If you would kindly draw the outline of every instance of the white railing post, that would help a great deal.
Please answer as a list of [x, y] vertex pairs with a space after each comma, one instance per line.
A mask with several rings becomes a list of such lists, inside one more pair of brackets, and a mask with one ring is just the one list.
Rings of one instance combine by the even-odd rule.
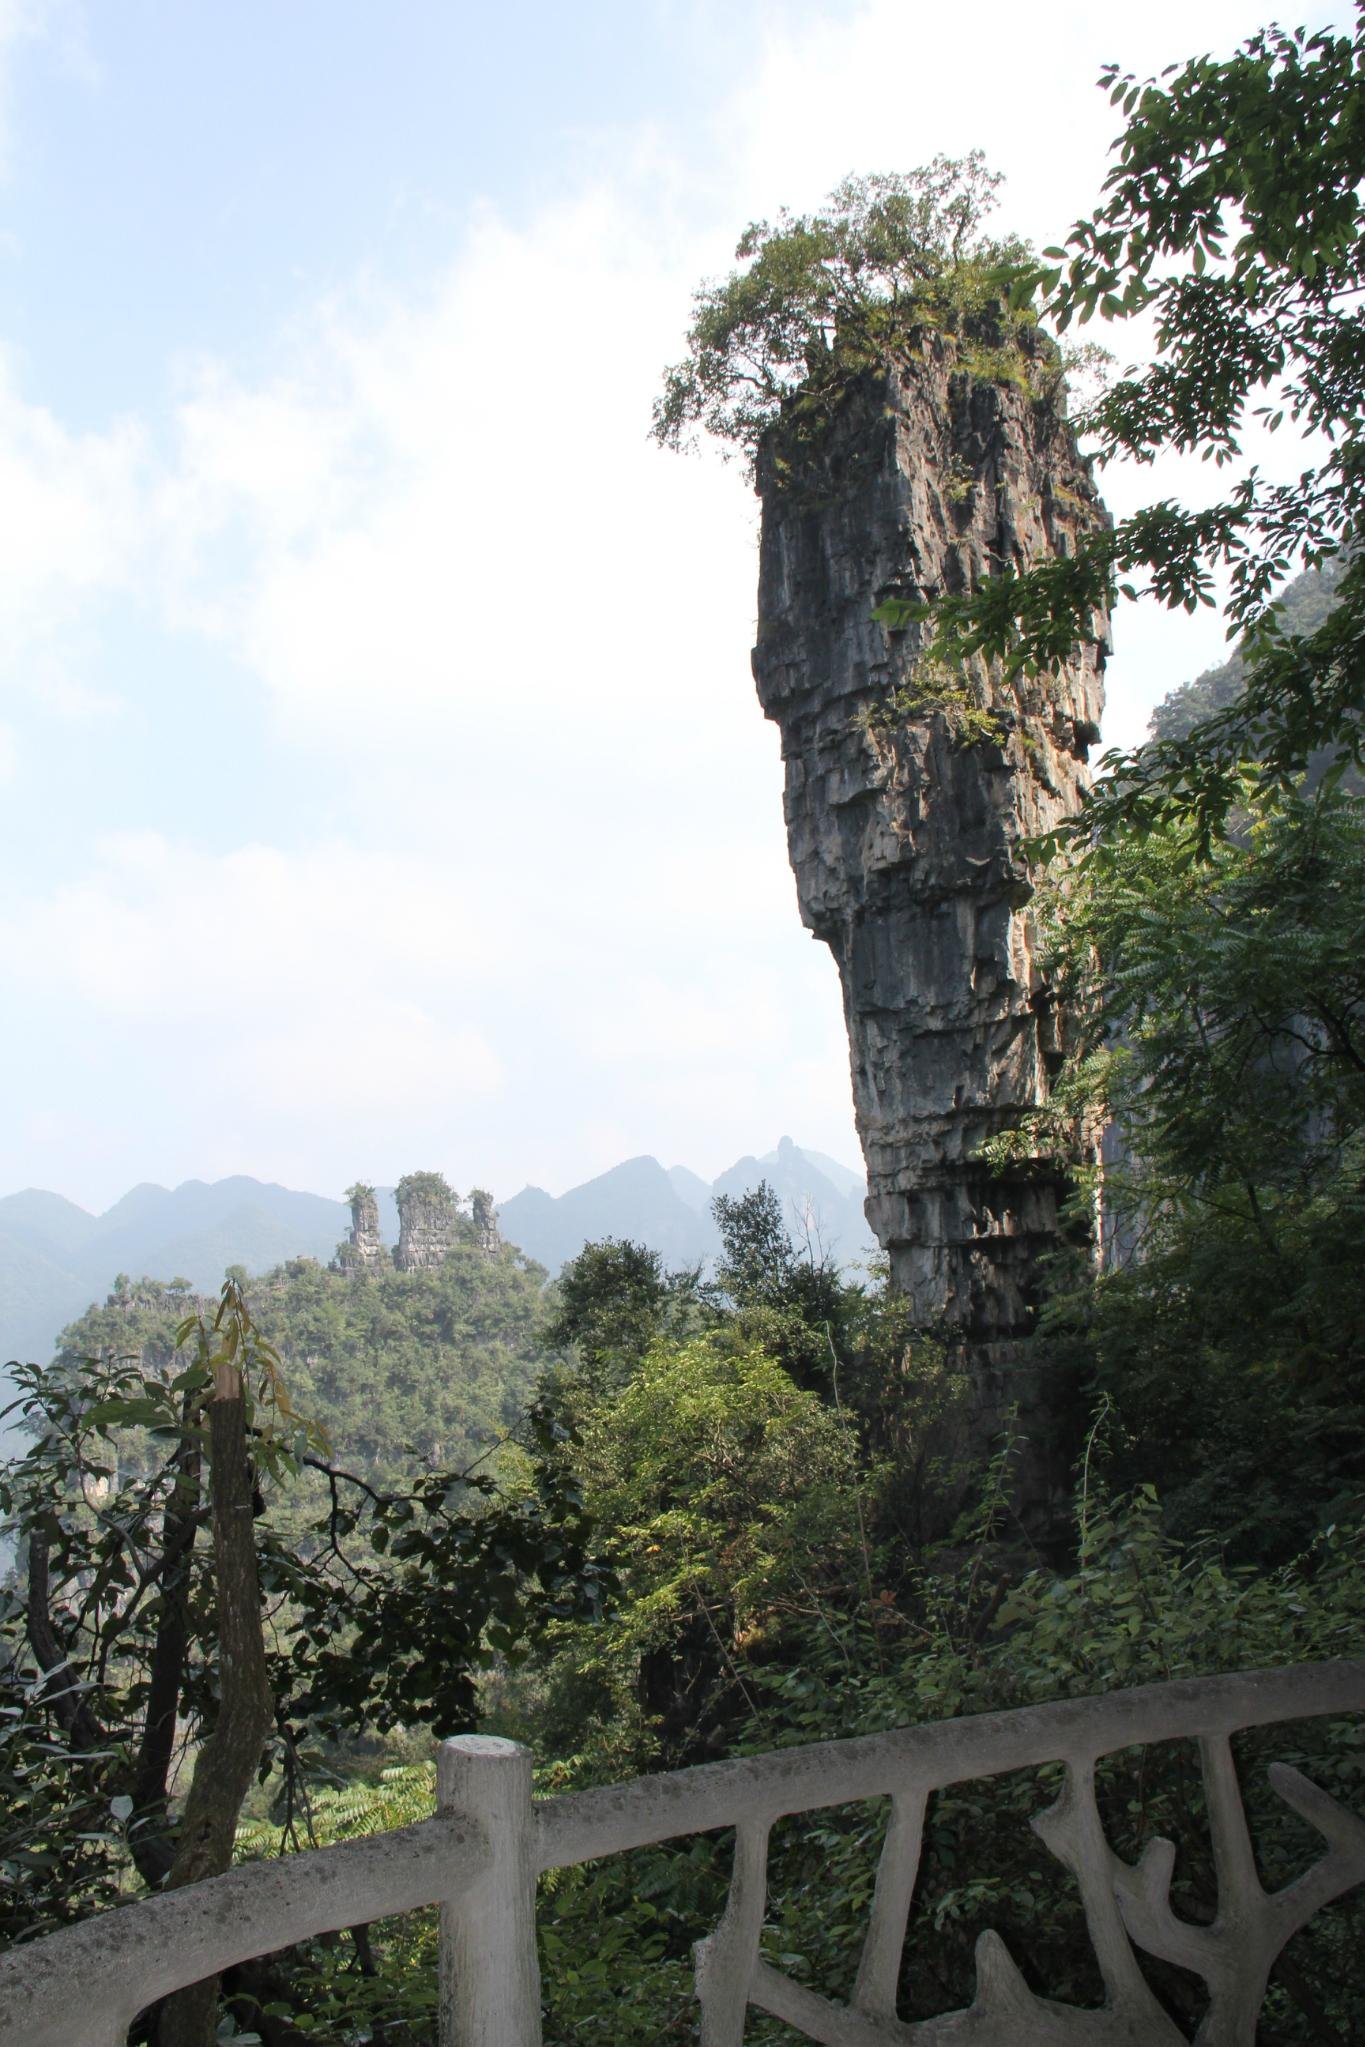
[[540, 1988], [535, 1925], [535, 1873], [531, 1751], [516, 1743], [491, 1737], [467, 1736], [444, 1741], [438, 1752], [438, 1801], [441, 1812], [466, 1815], [485, 1831], [492, 1858], [490, 1870], [458, 1898], [442, 1905], [440, 1933], [439, 2047], [541, 2047]]

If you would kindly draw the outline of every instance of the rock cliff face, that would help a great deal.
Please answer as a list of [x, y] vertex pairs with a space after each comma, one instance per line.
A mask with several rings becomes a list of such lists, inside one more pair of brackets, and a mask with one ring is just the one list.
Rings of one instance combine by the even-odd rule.
[[474, 1188], [469, 1196], [471, 1216], [478, 1247], [485, 1256], [494, 1257], [500, 1251], [502, 1242], [498, 1225], [498, 1213], [491, 1194], [484, 1188]]
[[423, 1172], [409, 1175], [400, 1180], [395, 1190], [400, 1229], [399, 1241], [392, 1257], [398, 1270], [408, 1272], [438, 1267], [444, 1263], [455, 1234], [457, 1213], [455, 1196], [441, 1174]]
[[945, 675], [920, 656], [920, 627], [888, 632], [871, 614], [881, 600], [957, 593], [1007, 569], [1072, 550], [1077, 533], [1106, 516], [1057, 401], [1032, 396], [1029, 373], [1043, 369], [1039, 342], [1025, 334], [1014, 380], [971, 375], [955, 340], [931, 334], [923, 354], [858, 379], [824, 432], [799, 439], [780, 423], [767, 439], [757, 472], [763, 512], [755, 675], [764, 711], [782, 730], [789, 845], [803, 919], [838, 961], [849, 1034], [855, 1108], [869, 1176], [868, 1217], [920, 1322], [941, 1324], [970, 1344], [993, 1346], [1028, 1333], [1036, 1299], [1039, 1257], [1058, 1242], [1058, 1180], [1027, 1163], [996, 1178], [974, 1156], [982, 1143], [1045, 1098], [1060, 1055], [1059, 1020], [1039, 969], [1021, 841], [1076, 810], [1101, 714], [1105, 621], [1096, 619], [1094, 642], [1059, 675], [1009, 683], [986, 670]]
[[415, 1272], [442, 1266], [456, 1241], [475, 1243], [484, 1256], [494, 1258], [503, 1250], [496, 1207], [488, 1191], [476, 1188], [470, 1196], [471, 1215], [464, 1217], [459, 1199], [441, 1174], [421, 1171], [401, 1178], [393, 1193], [399, 1221], [399, 1243], [391, 1250], [381, 1241], [379, 1207], [375, 1188], [358, 1181], [347, 1193], [353, 1220], [348, 1240], [338, 1246], [332, 1268], [357, 1276], [387, 1271]]
[[348, 1242], [339, 1247], [338, 1261], [346, 1270], [367, 1272], [388, 1269], [393, 1264], [390, 1252], [381, 1240], [378, 1207], [374, 1188], [364, 1183], [357, 1183], [348, 1191], [352, 1220]]

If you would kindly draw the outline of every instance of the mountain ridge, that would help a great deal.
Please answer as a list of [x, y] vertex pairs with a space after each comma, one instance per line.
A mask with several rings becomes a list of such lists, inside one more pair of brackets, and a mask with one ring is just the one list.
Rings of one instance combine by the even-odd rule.
[[[117, 1275], [186, 1280], [197, 1292], [215, 1293], [228, 1265], [242, 1265], [255, 1275], [299, 1256], [327, 1261], [349, 1230], [346, 1202], [239, 1174], [213, 1182], [191, 1178], [172, 1190], [150, 1181], [138, 1183], [97, 1216], [51, 1190], [28, 1188], [0, 1197], [0, 1407], [8, 1396], [4, 1361], [22, 1357], [47, 1361], [64, 1326], [112, 1288]], [[767, 1177], [783, 1201], [793, 1233], [800, 1242], [812, 1203], [819, 1214], [819, 1243], [843, 1264], [876, 1250], [861, 1214], [862, 1180], [853, 1170], [784, 1139], [764, 1157], [745, 1155], [710, 1182], [681, 1164], [666, 1168], [650, 1154], [626, 1160], [556, 1196], [529, 1185], [498, 1206], [502, 1235], [553, 1273], [593, 1237], [630, 1237], [658, 1250], [667, 1267], [706, 1264], [721, 1248], [709, 1205], [716, 1194], [738, 1195]], [[398, 1235], [392, 1189], [378, 1189], [381, 1230], [388, 1242]]]

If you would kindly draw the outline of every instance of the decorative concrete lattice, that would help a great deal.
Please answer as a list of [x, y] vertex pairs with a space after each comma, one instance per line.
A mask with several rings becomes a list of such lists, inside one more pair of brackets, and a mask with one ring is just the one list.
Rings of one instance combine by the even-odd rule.
[[[1141, 1973], [1136, 1948], [1190, 1971], [1205, 1982], [1209, 2003], [1197, 2038], [1204, 2047], [1252, 2047], [1270, 1970], [1287, 1941], [1323, 1906], [1365, 1880], [1365, 1824], [1291, 1767], [1275, 1763], [1268, 1774], [1276, 1794], [1323, 1838], [1326, 1851], [1302, 1876], [1269, 1895], [1259, 1881], [1230, 1745], [1238, 1728], [1365, 1707], [1365, 1664], [1342, 1664], [1178, 1683], [789, 1751], [566, 1799], [540, 1811], [542, 1867], [717, 1824], [709, 1809], [722, 1804], [736, 1832], [733, 1875], [725, 1917], [695, 1955], [703, 2047], [741, 2047], [748, 2008], [765, 2010], [824, 2047], [1177, 2047], [1185, 2041]], [[970, 2008], [910, 2024], [896, 2017], [897, 1988], [929, 1797], [950, 1785], [1048, 1763], [1065, 1765], [1063, 1792], [1032, 1824], [1038, 1836], [1076, 1880], [1105, 1994], [1103, 2006], [1088, 2010], [1061, 2005], [1030, 1990], [1000, 1937], [989, 1930], [977, 1942], [977, 1990]], [[761, 1959], [769, 1834], [778, 1818], [888, 1794], [892, 1807], [852, 2002], [841, 2007]], [[1207, 1927], [1179, 1919], [1169, 1899], [1176, 1852], [1168, 1841], [1152, 1840], [1135, 1867], [1123, 1862], [1106, 1841], [1095, 1793], [1095, 1764], [1116, 1749], [1192, 1736], [1199, 1739], [1218, 1892], [1218, 1914]], [[676, 1799], [692, 1813], [671, 1812], [661, 1832], [635, 1830], [634, 1811]], [[586, 1841], [572, 1836], [571, 1808], [588, 1824]]]
[[1207, 2043], [1253, 2043], [1270, 1970], [1284, 1946], [1318, 1909], [1365, 1879], [1365, 1822], [1348, 1813], [1295, 1769], [1272, 1764], [1269, 1778], [1282, 1799], [1324, 1837], [1328, 1851], [1299, 1879], [1268, 1896], [1258, 1879], [1228, 1741], [1218, 1737], [1200, 1743], [1219, 1886], [1219, 1912], [1212, 1925], [1197, 1926], [1176, 1917], [1169, 1898], [1175, 1851], [1170, 1841], [1152, 1841], [1135, 1868], [1123, 1862], [1106, 1843], [1096, 1801], [1093, 1764], [1068, 1764], [1063, 1794], [1032, 1823], [1041, 1840], [1077, 1880], [1107, 1999], [1093, 2012], [1061, 2005], [1031, 1992], [998, 1934], [987, 1931], [977, 1944], [977, 1993], [970, 2009], [907, 2025], [895, 2017], [896, 1991], [909, 1909], [918, 1870], [925, 1806], [923, 1793], [897, 1796], [880, 1864], [871, 1917], [851, 2007], [840, 2008], [763, 1963], [757, 1952], [764, 1911], [768, 1826], [760, 1821], [739, 1829], [728, 1910], [716, 1933], [697, 1950], [697, 1975], [705, 2047], [740, 2047], [746, 2008], [756, 2004], [827, 2047], [956, 2047], [959, 2042], [999, 2043], [999, 2047], [1081, 2047], [1124, 2041], [1147, 2047], [1183, 2047], [1185, 2036], [1164, 2012], [1139, 1969], [1133, 1944], [1204, 1979], [1211, 2000], [1198, 2037]]

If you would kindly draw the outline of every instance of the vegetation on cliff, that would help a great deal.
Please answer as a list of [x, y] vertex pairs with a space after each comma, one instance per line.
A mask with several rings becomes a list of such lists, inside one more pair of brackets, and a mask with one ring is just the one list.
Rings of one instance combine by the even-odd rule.
[[654, 436], [663, 446], [682, 448], [699, 427], [755, 464], [760, 440], [780, 417], [793, 431], [807, 433], [824, 422], [851, 380], [940, 332], [960, 338], [962, 368], [972, 373], [1027, 382], [1040, 348], [1051, 368], [1057, 353], [1042, 343], [1023, 356], [1016, 343], [1033, 318], [1010, 309], [1007, 288], [1028, 255], [1021, 242], [988, 238], [983, 229], [1001, 180], [976, 150], [959, 161], [939, 155], [929, 166], [901, 175], [875, 175], [843, 181], [818, 213], [749, 224], [734, 251], [742, 268], [696, 293], [686, 359], [668, 371], [654, 414]]
[[[1229, 631], [1242, 639], [1247, 681], [1235, 700], [1187, 731], [1110, 762], [1111, 773], [1068, 834], [1082, 844], [1096, 833], [1181, 822], [1204, 851], [1244, 800], [1242, 765], [1254, 757], [1277, 788], [1292, 788], [1322, 747], [1361, 763], [1365, 680], [1365, 561], [1358, 544], [1365, 513], [1359, 296], [1365, 285], [1365, 147], [1360, 116], [1365, 20], [1348, 32], [1266, 29], [1224, 63], [1204, 56], [1145, 84], [1111, 66], [1101, 80], [1127, 115], [1102, 205], [1014, 286], [1016, 303], [1034, 304], [1057, 325], [1154, 315], [1158, 348], [1149, 366], [1115, 379], [1088, 415], [1100, 462], [1195, 450], [1234, 476], [1221, 499], [1197, 509], [1162, 500], [1086, 536], [1071, 559], [1000, 577], [935, 607], [936, 650], [954, 662], [977, 654], [1048, 669], [1086, 638], [1120, 586], [1143, 591], [1169, 607], [1212, 605], [1225, 572]], [[1336, 606], [1309, 631], [1288, 630], [1273, 604], [1290, 572], [1336, 562]], [[1250, 420], [1304, 439], [1305, 468], [1294, 482], [1276, 483], [1241, 459]]]
[[1330, 788], [1253, 812], [1243, 832], [1193, 863], [1184, 834], [1169, 827], [1122, 839], [1046, 885], [1041, 908], [1051, 923], [1048, 966], [1071, 1018], [1070, 1053], [1051, 1104], [997, 1143], [996, 1151], [1042, 1157], [1075, 1113], [1107, 1119], [1112, 1134], [1104, 1167], [1079, 1176], [1078, 1209], [1101, 1197], [1107, 1221], [1104, 1270], [1055, 1268], [1042, 1333], [1052, 1355], [1076, 1370], [1086, 1399], [1110, 1399], [1124, 1421], [1123, 1472], [1159, 1483], [1173, 1527], [1216, 1535], [1241, 1556], [1282, 1557], [1335, 1517], [1358, 1513], [1365, 1486], [1365, 1351], [1361, 1339], [1359, 1246], [1365, 1225], [1365, 803]]

